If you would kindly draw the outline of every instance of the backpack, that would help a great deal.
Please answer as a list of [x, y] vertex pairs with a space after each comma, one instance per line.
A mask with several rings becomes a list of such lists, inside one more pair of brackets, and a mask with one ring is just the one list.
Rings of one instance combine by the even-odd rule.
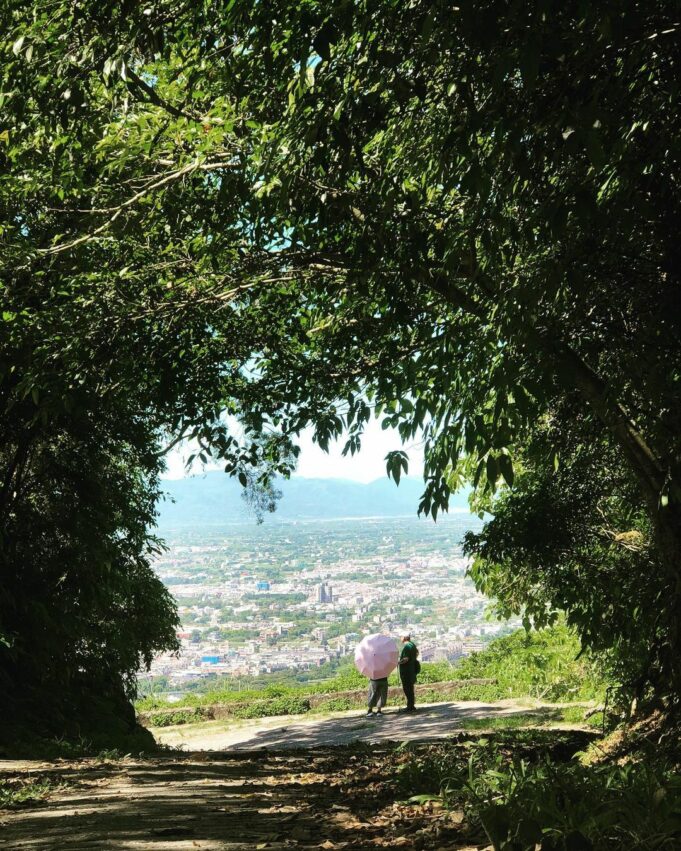
[[416, 659], [415, 662], [415, 674], [417, 675], [420, 673], [421, 669], [421, 665], [418, 659]]

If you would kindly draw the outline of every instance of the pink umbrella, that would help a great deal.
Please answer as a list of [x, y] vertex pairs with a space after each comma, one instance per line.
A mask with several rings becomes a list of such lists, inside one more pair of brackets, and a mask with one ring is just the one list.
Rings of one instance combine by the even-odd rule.
[[388, 676], [397, 665], [399, 655], [394, 639], [381, 634], [372, 634], [363, 638], [356, 648], [355, 653], [355, 666], [360, 673], [372, 679], [380, 679]]

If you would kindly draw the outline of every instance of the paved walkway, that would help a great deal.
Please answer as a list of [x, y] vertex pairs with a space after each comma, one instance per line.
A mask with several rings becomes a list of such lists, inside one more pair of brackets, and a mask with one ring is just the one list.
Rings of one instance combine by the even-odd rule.
[[530, 705], [526, 702], [508, 700], [492, 703], [472, 701], [421, 705], [414, 714], [399, 712], [395, 709], [387, 709], [382, 717], [369, 718], [356, 710], [324, 716], [285, 716], [245, 722], [230, 722], [218, 721], [156, 729], [151, 730], [160, 742], [187, 750], [251, 750], [263, 748], [271, 750], [285, 750], [349, 744], [360, 741], [371, 743], [390, 741], [430, 741], [444, 738], [462, 729], [467, 721], [536, 714], [538, 722], [549, 722], [559, 717], [558, 705]]

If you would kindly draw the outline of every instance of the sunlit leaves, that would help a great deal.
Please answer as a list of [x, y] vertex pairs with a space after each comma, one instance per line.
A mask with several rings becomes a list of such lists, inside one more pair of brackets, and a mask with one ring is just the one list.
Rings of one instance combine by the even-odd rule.
[[[632, 9], [625, 23], [616, 9], [567, 9], [529, 21], [511, 8], [501, 16], [463, 4], [454, 14], [423, 2], [404, 7], [342, 5], [331, 14], [323, 4], [280, 4], [274, 15], [257, 4], [235, 2], [225, 7], [161, 3], [111, 22], [91, 15], [92, 31], [67, 56], [58, 39], [69, 39], [73, 10], [64, 6], [47, 38], [38, 27], [15, 32], [7, 46], [14, 78], [40, 102], [11, 153], [26, 165], [20, 208], [42, 210], [27, 226], [42, 247], [89, 237], [63, 264], [84, 272], [94, 293], [108, 289], [101, 268], [128, 270], [110, 296], [112, 314], [147, 315], [165, 305], [152, 324], [154, 343], [181, 333], [183, 357], [164, 351], [165, 402], [182, 397], [172, 423], [218, 416], [220, 404], [244, 415], [252, 432], [280, 430], [292, 437], [311, 424], [323, 448], [347, 430], [345, 452], [359, 451], [363, 426], [374, 412], [405, 439], [424, 438], [427, 505], [444, 508], [449, 494], [441, 487], [470, 455], [470, 476], [487, 492], [514, 482], [513, 458], [529, 427], [575, 384], [556, 352], [569, 345], [607, 380], [609, 400], [622, 400], [663, 443], [675, 430], [671, 412], [662, 427], [645, 419], [645, 410], [674, 411], [664, 366], [640, 317], [646, 309], [653, 278], [662, 304], [667, 279], [652, 272], [665, 240], [660, 228], [671, 182], [648, 176], [673, 173], [664, 142], [649, 131], [664, 114], [673, 140], [674, 62], [634, 36], [661, 15], [656, 6]], [[18, 61], [12, 47], [20, 37], [48, 52], [58, 72], [52, 79]], [[244, 468], [249, 449], [215, 446], [233, 470]], [[633, 380], [642, 348], [657, 382]], [[49, 126], [40, 116], [68, 90], [68, 104]], [[44, 166], [32, 157], [37, 138], [51, 151]], [[16, 239], [12, 248], [26, 263], [28, 246]], [[603, 14], [622, 25], [602, 28]], [[185, 390], [201, 371], [195, 395]]]
[[[641, 696], [644, 682], [658, 679], [658, 689], [667, 689], [673, 665], [667, 624], [674, 618], [673, 607], [664, 602], [669, 597], [674, 580], [662, 571], [651, 543], [649, 519], [637, 498], [634, 484], [602, 429], [582, 423], [583, 431], [570, 427], [560, 414], [550, 423], [539, 427], [525, 448], [524, 467], [514, 481], [514, 488], [495, 500], [493, 515], [480, 534], [467, 536], [466, 549], [475, 559], [470, 573], [479, 589], [495, 598], [494, 609], [499, 616], [521, 615], [529, 628], [549, 625], [560, 611], [565, 612], [569, 623], [575, 627], [584, 645], [596, 651], [625, 696], [631, 699], [635, 687]], [[557, 470], [534, 459], [553, 455], [559, 450], [565, 461]]]

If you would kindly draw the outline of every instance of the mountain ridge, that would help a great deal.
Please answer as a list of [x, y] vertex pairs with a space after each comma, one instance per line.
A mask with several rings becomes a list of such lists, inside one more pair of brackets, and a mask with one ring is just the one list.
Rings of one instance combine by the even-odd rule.
[[[416, 516], [424, 482], [418, 477], [403, 477], [398, 487], [387, 476], [367, 483], [338, 478], [314, 478], [294, 477], [288, 480], [278, 480], [275, 486], [282, 494], [275, 513], [267, 516], [268, 520], [282, 520]], [[162, 488], [166, 496], [159, 506], [158, 527], [163, 528], [169, 526], [202, 525], [213, 526], [225, 523], [253, 522], [253, 517], [241, 497], [242, 489], [236, 480], [219, 471], [211, 471], [187, 478], [162, 481]], [[450, 506], [452, 511], [468, 511], [467, 490], [452, 496]]]

